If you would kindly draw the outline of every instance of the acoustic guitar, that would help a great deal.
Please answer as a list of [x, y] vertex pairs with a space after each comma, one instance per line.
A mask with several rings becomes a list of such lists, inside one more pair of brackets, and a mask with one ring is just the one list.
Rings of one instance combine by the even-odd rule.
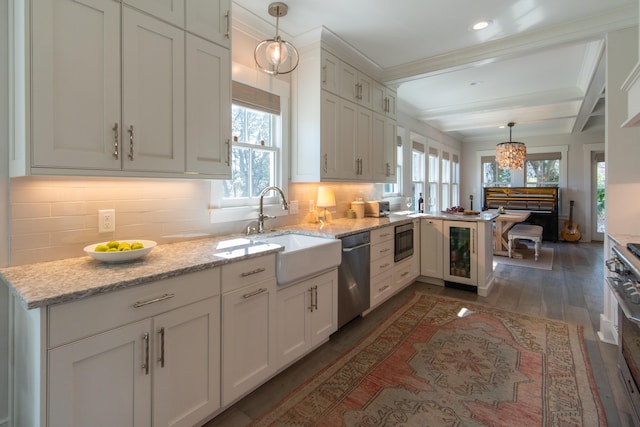
[[574, 202], [572, 199], [570, 202], [570, 213], [569, 220], [564, 222], [564, 227], [561, 233], [561, 237], [566, 241], [573, 242], [580, 240], [581, 235], [578, 229], [578, 225], [573, 222], [573, 212]]

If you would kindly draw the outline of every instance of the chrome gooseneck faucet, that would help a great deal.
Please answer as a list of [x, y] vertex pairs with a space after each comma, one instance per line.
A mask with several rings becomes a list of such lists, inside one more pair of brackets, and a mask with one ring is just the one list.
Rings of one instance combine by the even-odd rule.
[[277, 191], [280, 195], [282, 202], [282, 210], [288, 210], [288, 204], [285, 196], [282, 190], [276, 186], [269, 186], [260, 193], [259, 208], [258, 229], [258, 233], [264, 233], [264, 220], [269, 219], [276, 218], [273, 216], [265, 215], [263, 201], [264, 197], [269, 191], [273, 190]]

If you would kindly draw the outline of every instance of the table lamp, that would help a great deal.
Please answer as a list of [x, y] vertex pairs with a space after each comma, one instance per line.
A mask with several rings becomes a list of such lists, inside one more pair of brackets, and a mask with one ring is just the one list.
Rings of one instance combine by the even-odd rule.
[[328, 223], [328, 213], [326, 208], [329, 207], [336, 206], [335, 196], [332, 187], [320, 186], [319, 185], [318, 190], [316, 206], [320, 208], [324, 208], [323, 218], [324, 222]]

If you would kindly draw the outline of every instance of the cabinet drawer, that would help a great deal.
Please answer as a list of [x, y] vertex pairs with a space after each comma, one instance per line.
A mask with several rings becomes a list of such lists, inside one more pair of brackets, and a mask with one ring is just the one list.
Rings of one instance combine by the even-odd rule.
[[405, 286], [409, 282], [413, 279], [412, 274], [412, 270], [413, 264], [411, 259], [409, 259], [396, 264], [394, 268], [394, 285], [395, 289], [399, 289]]
[[395, 230], [393, 226], [389, 226], [381, 228], [372, 230], [370, 233], [371, 243], [373, 245], [385, 241], [389, 240], [393, 240], [394, 236], [394, 232]]
[[394, 253], [394, 240], [388, 240], [371, 246], [371, 250], [370, 259], [373, 261], [386, 256], [393, 255]]
[[393, 274], [390, 270], [388, 273], [380, 275], [371, 281], [370, 288], [370, 307], [372, 308], [378, 305], [383, 301], [387, 299], [394, 291], [393, 284]]
[[370, 274], [372, 278], [394, 267], [393, 252], [391, 254], [378, 259], [371, 262]]
[[68, 303], [52, 306], [48, 309], [49, 323], [49, 349], [62, 344], [162, 313], [187, 304], [220, 294], [220, 268], [213, 268], [157, 281], [147, 284], [107, 293]]
[[266, 279], [275, 278], [275, 254], [271, 254], [250, 259], [222, 266], [222, 292], [225, 293]]

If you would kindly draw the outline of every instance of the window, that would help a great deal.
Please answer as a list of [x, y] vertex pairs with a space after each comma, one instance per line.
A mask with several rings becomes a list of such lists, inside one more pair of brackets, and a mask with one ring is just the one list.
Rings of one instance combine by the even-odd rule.
[[439, 154], [438, 149], [429, 146], [428, 175], [427, 208], [430, 211], [438, 211], [438, 204], [439, 176]]
[[528, 187], [539, 187], [558, 186], [560, 181], [560, 159], [561, 153], [534, 153], [527, 156], [525, 163], [526, 177], [525, 185]]
[[441, 205], [443, 209], [451, 206], [451, 200], [450, 187], [451, 175], [449, 153], [444, 151], [443, 150], [441, 160]]
[[279, 149], [274, 140], [276, 133], [274, 129], [278, 123], [278, 116], [265, 112], [234, 104], [232, 108], [232, 133], [233, 137], [232, 152], [232, 180], [225, 180], [223, 186], [223, 198], [249, 199], [258, 197], [261, 191], [268, 186], [276, 185], [276, 173], [278, 165]]
[[[283, 126], [281, 112], [281, 98], [277, 95], [233, 80], [232, 85], [232, 136], [231, 179], [215, 182], [211, 185], [214, 190], [214, 205], [218, 207], [231, 207], [254, 206], [258, 203], [259, 195], [264, 188], [274, 185], [281, 186], [280, 178], [283, 174], [282, 154]], [[264, 199], [266, 203], [278, 203], [274, 192]]]
[[458, 155], [454, 154], [452, 155], [451, 170], [451, 206], [460, 206], [460, 166], [459, 159]]
[[482, 179], [482, 187], [511, 187], [511, 172], [508, 170], [499, 168], [494, 156], [483, 156], [481, 161]]
[[[425, 163], [425, 158], [424, 145], [413, 141], [412, 150], [412, 187], [411, 191], [415, 198], [414, 201], [414, 210], [419, 210], [418, 202], [419, 196], [422, 192], [424, 198]], [[424, 210], [428, 210], [426, 206]]]

